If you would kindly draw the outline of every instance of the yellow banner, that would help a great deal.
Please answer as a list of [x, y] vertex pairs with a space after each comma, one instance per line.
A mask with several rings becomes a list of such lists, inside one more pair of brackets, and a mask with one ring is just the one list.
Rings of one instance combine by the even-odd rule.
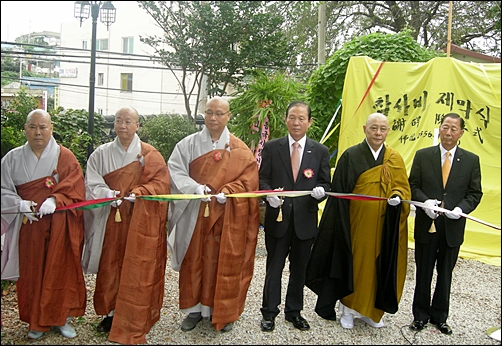
[[[484, 220], [497, 226], [501, 226], [501, 102], [501, 63], [488, 63], [484, 64], [465, 62], [452, 58], [436, 58], [424, 63], [392, 62], [384, 62], [365, 57], [352, 57], [348, 65], [342, 97], [342, 108], [338, 152], [338, 157], [346, 148], [359, 143], [364, 139], [363, 124], [370, 113], [379, 112], [387, 115], [391, 129], [386, 143], [400, 152], [406, 164], [409, 174], [415, 152], [419, 149], [438, 144], [438, 129], [442, 116], [450, 112], [456, 112], [465, 119], [465, 132], [460, 141], [460, 146], [480, 156], [483, 196], [481, 202], [471, 216]], [[499, 231], [467, 219], [465, 239], [460, 252], [461, 257], [479, 260], [497, 266], [501, 266], [501, 235]], [[409, 246], [414, 247], [413, 235], [414, 221], [412, 212], [409, 221]]]

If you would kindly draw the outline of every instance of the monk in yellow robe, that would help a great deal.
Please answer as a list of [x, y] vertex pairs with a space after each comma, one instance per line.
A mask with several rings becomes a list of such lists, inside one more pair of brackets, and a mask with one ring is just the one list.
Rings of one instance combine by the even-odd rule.
[[411, 207], [400, 200], [410, 200], [411, 194], [404, 162], [399, 153], [384, 143], [389, 130], [387, 118], [383, 114], [373, 113], [368, 118], [363, 128], [366, 138], [363, 142], [347, 149], [338, 160], [332, 182], [331, 192], [360, 194], [385, 198], [389, 200], [351, 200], [333, 197], [329, 199], [324, 210], [320, 224], [320, 232], [313, 247], [307, 273], [307, 284], [318, 296], [316, 311], [322, 318], [336, 320], [335, 304], [339, 300], [340, 320], [342, 327], [349, 329], [353, 327], [353, 318], [360, 318], [369, 325], [376, 328], [385, 326], [382, 320], [384, 312], [395, 313], [402, 295], [407, 265], [407, 218]]

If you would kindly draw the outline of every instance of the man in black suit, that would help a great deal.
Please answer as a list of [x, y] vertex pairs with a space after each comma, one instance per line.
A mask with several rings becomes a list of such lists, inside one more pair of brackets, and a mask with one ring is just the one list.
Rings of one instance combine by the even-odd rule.
[[[460, 213], [470, 214], [480, 202], [482, 196], [480, 163], [477, 155], [459, 147], [458, 142], [464, 132], [464, 121], [457, 113], [448, 113], [443, 118], [439, 129], [440, 145], [422, 149], [416, 152], [410, 173], [409, 179], [413, 201], [423, 201], [427, 205], [441, 207], [452, 211], [442, 214], [428, 208], [417, 208], [414, 228], [416, 275], [416, 283], [412, 308], [414, 317], [409, 329], [417, 331], [422, 330], [429, 321], [445, 334], [451, 334], [452, 330], [446, 322], [448, 315], [452, 273], [458, 257], [460, 247], [463, 242], [466, 220]], [[431, 305], [431, 284], [435, 265], [438, 274]], [[448, 156], [450, 168], [449, 174], [443, 179], [442, 168]]]
[[[281, 278], [286, 259], [289, 254], [289, 278], [284, 311], [286, 320], [293, 323], [294, 327], [301, 330], [308, 330], [310, 326], [300, 313], [303, 308], [303, 292], [306, 274], [306, 269], [312, 244], [318, 232], [318, 203], [323, 200], [330, 186], [330, 174], [329, 153], [327, 147], [306, 137], [306, 133], [312, 122], [310, 106], [302, 102], [293, 102], [287, 108], [285, 120], [289, 132], [287, 136], [266, 142], [263, 149], [259, 177], [261, 190], [282, 190], [312, 191], [310, 195], [282, 199], [276, 196], [268, 196], [264, 224], [267, 255], [266, 272], [261, 312], [263, 317], [261, 327], [263, 331], [273, 331], [275, 326], [275, 318], [279, 313], [278, 306], [281, 302]], [[294, 150], [299, 150], [299, 168], [293, 169], [291, 157]]]

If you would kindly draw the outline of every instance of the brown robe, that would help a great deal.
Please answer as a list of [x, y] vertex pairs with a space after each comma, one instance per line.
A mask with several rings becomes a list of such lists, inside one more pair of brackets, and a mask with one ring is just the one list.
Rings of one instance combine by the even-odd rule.
[[[209, 204], [209, 217], [203, 217], [207, 202], [201, 203], [196, 226], [180, 270], [179, 283], [180, 308], [185, 309], [200, 303], [212, 307], [212, 325], [217, 330], [221, 330], [226, 324], [236, 321], [244, 309], [246, 296], [253, 274], [255, 253], [259, 223], [259, 210], [257, 198], [240, 198], [228, 197], [225, 204], [219, 204], [214, 197]], [[214, 191], [228, 194], [254, 191], [258, 189], [258, 166], [250, 150], [242, 141], [230, 135], [230, 151], [222, 149], [212, 151], [195, 159], [190, 165], [190, 175], [195, 181], [208, 186]], [[215, 160], [214, 152], [220, 152], [221, 160]]]
[[[113, 208], [108, 218], [96, 282], [94, 301], [96, 314], [105, 315], [115, 309], [113, 321], [108, 340], [124, 344], [135, 344], [146, 343], [146, 335], [154, 324], [159, 320], [163, 301], [165, 270], [167, 257], [166, 224], [168, 203], [138, 199], [133, 203], [124, 200], [119, 208]], [[170, 181], [168, 169], [162, 156], [154, 147], [146, 143], [142, 143], [142, 152], [145, 162], [143, 168], [139, 160], [131, 163], [103, 177], [110, 188], [121, 192], [127, 197], [132, 191], [136, 196], [168, 194]], [[115, 222], [116, 210], [120, 211], [121, 222]]]
[[[21, 226], [19, 240], [19, 264], [20, 276], [16, 283], [20, 320], [29, 323], [29, 329], [44, 332], [50, 330], [50, 326], [64, 326], [68, 316], [81, 316], [85, 314], [86, 300], [86, 290], [82, 268], [80, 263], [83, 247], [84, 238], [83, 215], [82, 211], [72, 209], [47, 215], [32, 223], [27, 222]], [[54, 185], [52, 189], [47, 188], [45, 184], [46, 179], [51, 177], [45, 177], [17, 186], [17, 194], [25, 200], [31, 200], [37, 203], [39, 208], [46, 198], [55, 196], [57, 208], [75, 203], [85, 201], [85, 192], [84, 177], [79, 163], [71, 151], [60, 145], [60, 154], [56, 170], [60, 181]]]

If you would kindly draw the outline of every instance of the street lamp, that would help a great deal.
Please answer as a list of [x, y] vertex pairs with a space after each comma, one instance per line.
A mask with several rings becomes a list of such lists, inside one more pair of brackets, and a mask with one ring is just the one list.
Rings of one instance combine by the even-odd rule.
[[76, 1], [74, 5], [74, 15], [80, 22], [80, 27], [82, 26], [82, 22], [89, 17], [89, 10], [91, 10], [92, 22], [91, 58], [89, 85], [89, 98], [88, 121], [88, 132], [91, 137], [91, 142], [88, 146], [88, 158], [93, 151], [94, 127], [94, 107], [95, 85], [95, 71], [96, 49], [96, 37], [97, 19], [100, 14], [100, 21], [107, 26], [107, 31], [111, 24], [115, 22], [116, 10], [111, 1]]

